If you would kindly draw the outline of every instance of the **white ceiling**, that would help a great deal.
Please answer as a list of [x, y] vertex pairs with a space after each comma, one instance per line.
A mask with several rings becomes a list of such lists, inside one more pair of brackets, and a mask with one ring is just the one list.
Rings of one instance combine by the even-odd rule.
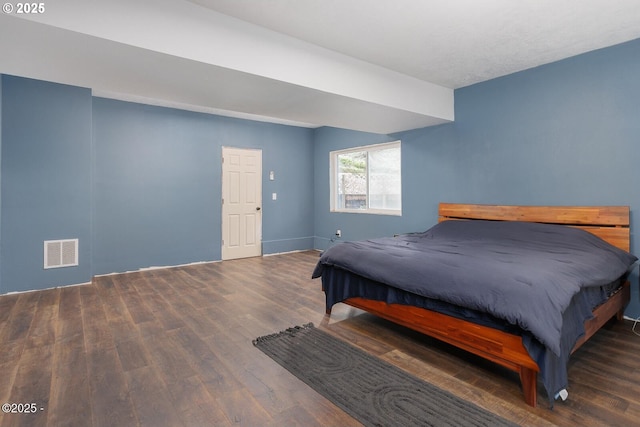
[[18, 15], [14, 12], [0, 14], [0, 72], [92, 88], [94, 95], [307, 127], [330, 126], [381, 133], [390, 133], [453, 121], [454, 89], [640, 37], [640, 0], [218, 0], [57, 0], [45, 3], [43, 14]]

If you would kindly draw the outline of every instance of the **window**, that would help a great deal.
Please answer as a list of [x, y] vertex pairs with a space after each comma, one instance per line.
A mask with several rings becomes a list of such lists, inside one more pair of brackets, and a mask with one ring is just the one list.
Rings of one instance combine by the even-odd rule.
[[360, 147], [350, 149], [330, 152], [331, 196], [331, 211], [342, 212], [356, 212], [395, 215], [401, 215], [401, 145], [400, 141]]

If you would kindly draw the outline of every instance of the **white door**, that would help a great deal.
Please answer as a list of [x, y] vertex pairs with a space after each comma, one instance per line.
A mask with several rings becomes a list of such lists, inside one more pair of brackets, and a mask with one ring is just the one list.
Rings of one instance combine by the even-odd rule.
[[258, 256], [262, 255], [261, 235], [262, 231], [262, 150], [229, 148], [223, 146], [222, 159], [222, 260]]

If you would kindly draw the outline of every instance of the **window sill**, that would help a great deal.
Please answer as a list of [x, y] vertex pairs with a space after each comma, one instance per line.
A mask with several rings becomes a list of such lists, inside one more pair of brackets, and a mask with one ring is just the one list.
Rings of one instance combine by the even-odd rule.
[[391, 216], [402, 216], [402, 211], [382, 210], [368, 209], [370, 210], [341, 210], [331, 209], [330, 212], [333, 213], [338, 213], [361, 214], [382, 215]]

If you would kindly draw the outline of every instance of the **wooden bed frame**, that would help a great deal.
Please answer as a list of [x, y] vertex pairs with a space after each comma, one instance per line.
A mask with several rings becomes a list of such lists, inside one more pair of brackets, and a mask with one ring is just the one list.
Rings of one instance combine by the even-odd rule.
[[[536, 362], [531, 358], [523, 345], [521, 337], [418, 307], [383, 302], [356, 297], [342, 301], [347, 304], [443, 341], [487, 359], [518, 373], [522, 384], [525, 403], [535, 407], [537, 403], [537, 375], [539, 368]], [[441, 203], [439, 207], [439, 221], [450, 220], [471, 220], [475, 219], [509, 221], [520, 221], [559, 224], [581, 228], [624, 250], [629, 251], [630, 240], [629, 219], [629, 206], [564, 207], [560, 206], [508, 206]], [[630, 287], [627, 281], [622, 289], [593, 311], [594, 317], [585, 323], [586, 334], [577, 342], [572, 351], [574, 352], [614, 316], [621, 320], [625, 308], [630, 299]], [[327, 314], [332, 310], [327, 307]]]

